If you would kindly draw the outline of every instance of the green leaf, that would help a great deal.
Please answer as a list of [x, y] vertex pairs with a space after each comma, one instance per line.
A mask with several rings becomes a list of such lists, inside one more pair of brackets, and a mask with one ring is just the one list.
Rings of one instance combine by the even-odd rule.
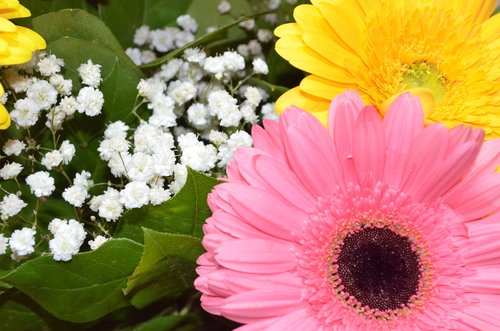
[[80, 85], [79, 77], [76, 69], [90, 58], [95, 63], [101, 65], [102, 82], [100, 88], [104, 95], [105, 102], [103, 109], [105, 121], [99, 116], [87, 119], [81, 127], [92, 127], [97, 132], [103, 128], [104, 122], [109, 121], [122, 120], [130, 115], [135, 103], [137, 94], [136, 87], [143, 74], [124, 52], [121, 46], [107, 26], [98, 18], [82, 10], [65, 10], [40, 16], [33, 20], [34, 29], [42, 35], [47, 41], [47, 49], [65, 60], [66, 75], [73, 80], [75, 91]]
[[138, 242], [143, 242], [141, 227], [144, 227], [162, 232], [177, 233], [189, 235], [201, 238], [203, 234], [202, 229], [204, 222], [211, 214], [207, 202], [207, 196], [214, 186], [220, 182], [215, 179], [192, 170], [188, 168], [188, 173], [185, 185], [175, 196], [160, 206], [147, 206], [137, 209], [133, 209], [124, 214], [116, 232], [114, 237], [126, 237]]
[[[96, 14], [97, 10], [96, 6], [92, 5], [91, 1], [85, 0], [20, 0], [20, 3], [24, 6], [29, 9], [31, 13], [31, 17], [35, 17], [52, 12], [64, 9], [73, 8], [78, 8], [83, 9], [91, 13]], [[21, 19], [28, 21], [29, 19]]]
[[97, 250], [76, 255], [71, 261], [66, 263], [54, 261], [51, 256], [40, 257], [26, 262], [11, 273], [0, 279], [13, 286], [26, 294], [46, 310], [61, 320], [80, 323], [93, 321], [119, 308], [131, 305], [123, 296], [122, 289], [126, 286], [128, 276], [133, 272], [140, 260], [143, 246], [130, 240], [124, 239], [114, 239], [107, 242]]
[[263, 12], [255, 14], [242, 17], [239, 19], [223, 26], [212, 32], [204, 35], [185, 45], [174, 50], [155, 60], [142, 65], [141, 67], [144, 68], [154, 67], [162, 64], [167, 62], [183, 53], [186, 49], [203, 45], [207, 44], [213, 41], [217, 40], [230, 28], [237, 25], [242, 22], [247, 20], [255, 18], [270, 12]]
[[134, 327], [134, 331], [168, 331], [193, 330], [199, 330], [200, 325], [198, 321], [194, 315], [186, 314], [188, 315], [182, 315], [162, 316], [154, 318], [148, 321], [143, 323], [135, 328]]
[[40, 314], [36, 312], [32, 302], [30, 304], [29, 299], [22, 294], [16, 291], [15, 291], [0, 297], [0, 329], [4, 331], [20, 331], [43, 330], [49, 330], [49, 327]]
[[196, 276], [195, 272], [196, 260], [204, 251], [199, 238], [185, 235], [164, 233], [154, 231], [149, 229], [143, 228], [144, 236], [144, 252], [140, 262], [133, 274], [129, 279], [125, 293], [130, 298], [133, 305], [138, 308], [142, 308], [160, 299], [173, 299], [183, 294], [186, 289], [193, 288], [193, 282]]
[[162, 28], [165, 26], [174, 24], [177, 17], [185, 13], [193, 0], [146, 0], [138, 1], [110, 0], [98, 5], [99, 15], [101, 18], [113, 32], [123, 47], [134, 47], [133, 38], [136, 29], [142, 25], [147, 25], [152, 29]]

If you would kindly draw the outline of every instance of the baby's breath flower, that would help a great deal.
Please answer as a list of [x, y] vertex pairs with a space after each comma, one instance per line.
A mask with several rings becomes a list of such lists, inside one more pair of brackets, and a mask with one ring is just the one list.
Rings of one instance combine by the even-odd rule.
[[21, 228], [23, 229], [18, 229], [13, 232], [9, 240], [9, 245], [12, 251], [15, 256], [22, 257], [30, 254], [34, 252], [35, 238], [36, 231], [32, 229], [28, 228]]
[[8, 247], [9, 239], [10, 238], [6, 238], [3, 234], [0, 234], [0, 255], [1, 255], [5, 254]]
[[15, 139], [8, 139], [6, 143], [4, 144], [3, 149], [4, 153], [9, 156], [9, 155], [13, 155], [17, 156], [26, 148], [26, 144], [23, 142], [19, 140]]
[[150, 188], [146, 183], [138, 181], [132, 181], [125, 186], [120, 192], [120, 202], [128, 209], [139, 208], [148, 203], [149, 201], [149, 192]]
[[267, 65], [264, 60], [263, 60], [260, 58], [255, 58], [252, 63], [253, 67], [253, 71], [257, 74], [268, 74], [269, 70]]
[[28, 89], [26, 93], [27, 97], [33, 101], [37, 105], [39, 109], [47, 110], [48, 109], [57, 102], [57, 98], [58, 94], [57, 90], [48, 82], [44, 80], [39, 80], [32, 84]]
[[62, 153], [58, 150], [54, 150], [45, 154], [41, 161], [41, 164], [47, 168], [49, 170], [60, 165], [63, 161], [63, 157]]
[[86, 63], [80, 65], [77, 69], [83, 84], [96, 88], [99, 86], [102, 80], [101, 75], [101, 65], [93, 63], [90, 58]]
[[11, 162], [13, 163], [6, 163], [0, 170], [0, 177], [5, 180], [10, 179], [16, 178], [23, 169], [22, 165], [16, 162]]
[[101, 113], [102, 108], [104, 103], [104, 99], [103, 95], [101, 91], [91, 86], [86, 86], [88, 87], [84, 87], [80, 90], [76, 100], [78, 104], [77, 109], [79, 113], [84, 113], [88, 116], [95, 116]]
[[8, 194], [3, 197], [2, 201], [0, 201], [0, 214], [2, 219], [6, 219], [13, 216], [17, 215], [27, 204], [15, 194]]
[[39, 71], [42, 76], [50, 76], [60, 72], [62, 67], [64, 66], [64, 60], [56, 57], [55, 55], [51, 54], [39, 60], [37, 64], [38, 71]]
[[26, 183], [30, 188], [31, 193], [38, 197], [49, 196], [55, 190], [54, 179], [50, 176], [48, 172], [44, 171], [39, 171], [29, 175], [26, 179]]
[[230, 12], [231, 8], [231, 4], [227, 1], [226, 0], [222, 0], [218, 5], [218, 9], [219, 13], [224, 14]]
[[98, 248], [107, 241], [110, 239], [105, 237], [106, 236], [98, 235], [93, 240], [89, 240], [88, 243], [91, 249], [91, 250], [95, 250]]
[[138, 46], [142, 46], [149, 42], [150, 40], [150, 30], [149, 26], [145, 25], [144, 25], [136, 29], [134, 36], [133, 42]]

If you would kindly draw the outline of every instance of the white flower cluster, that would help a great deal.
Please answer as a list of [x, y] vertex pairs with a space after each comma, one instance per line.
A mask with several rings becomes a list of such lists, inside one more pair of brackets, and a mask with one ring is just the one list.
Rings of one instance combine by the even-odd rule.
[[54, 238], [49, 241], [49, 248], [55, 261], [67, 261], [71, 260], [72, 256], [78, 253], [81, 245], [82, 245], [86, 236], [85, 230], [82, 224], [72, 219], [70, 221], [58, 219], [57, 218], [52, 220], [48, 226], [49, 231], [54, 235]]
[[137, 29], [134, 36], [134, 44], [139, 47], [126, 48], [126, 54], [138, 65], [150, 62], [156, 59], [157, 56], [155, 52], [164, 53], [168, 52], [176, 48], [182, 47], [195, 39], [195, 34], [198, 28], [197, 22], [189, 15], [182, 15], [177, 18], [176, 22], [179, 27], [171, 27], [169, 26], [162, 29], [155, 29], [151, 30], [149, 26], [144, 25]]
[[34, 56], [32, 61], [21, 66], [13, 66], [4, 71], [4, 75], [9, 87], [15, 92], [17, 97], [10, 115], [14, 123], [20, 128], [29, 128], [37, 124], [39, 119], [43, 114], [46, 120], [45, 125], [52, 131], [60, 130], [64, 121], [72, 118], [76, 112], [84, 113], [88, 116], [94, 116], [101, 113], [104, 101], [102, 92], [98, 88], [101, 81], [100, 65], [94, 65], [91, 60], [77, 68], [83, 84], [76, 97], [72, 95], [73, 81], [65, 78], [60, 74], [64, 66], [64, 61], [51, 54], [40, 52]]

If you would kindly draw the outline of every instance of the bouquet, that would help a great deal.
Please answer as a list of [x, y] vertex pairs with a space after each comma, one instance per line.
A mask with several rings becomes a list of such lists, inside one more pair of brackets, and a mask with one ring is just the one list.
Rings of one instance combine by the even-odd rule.
[[74, 0], [0, 0], [0, 149], [0, 317], [1, 330], [387, 330], [494, 330], [500, 324], [495, 310], [500, 302], [498, 289], [500, 180], [500, 97], [498, 63], [498, 22], [495, 1], [435, 1], [227, 0]]

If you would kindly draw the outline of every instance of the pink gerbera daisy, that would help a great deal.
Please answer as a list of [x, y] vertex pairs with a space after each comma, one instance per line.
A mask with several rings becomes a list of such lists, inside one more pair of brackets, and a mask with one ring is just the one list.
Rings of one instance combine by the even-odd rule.
[[284, 112], [278, 122], [269, 121], [253, 128], [254, 148], [240, 149], [227, 168], [228, 178], [210, 193], [209, 202], [213, 215], [204, 227], [203, 244], [207, 251], [198, 260], [196, 287], [202, 292], [202, 305], [209, 312], [245, 324], [237, 330], [315, 331], [320, 330], [498, 330], [500, 323], [500, 221], [497, 212], [500, 206], [500, 174], [494, 172], [500, 161], [500, 139], [483, 142], [483, 131], [461, 126], [450, 131], [439, 123], [424, 127], [424, 117], [419, 101], [406, 93], [396, 99], [383, 120], [373, 107], [365, 106], [357, 93], [347, 92], [332, 101], [327, 130], [309, 114], [293, 108]]

